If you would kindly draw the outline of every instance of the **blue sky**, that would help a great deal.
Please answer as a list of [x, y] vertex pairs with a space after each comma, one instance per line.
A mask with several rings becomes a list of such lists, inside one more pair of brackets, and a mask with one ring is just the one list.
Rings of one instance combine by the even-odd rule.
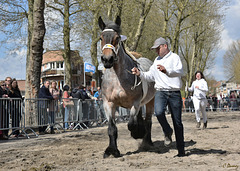
[[[232, 42], [237, 40], [240, 39], [240, 24], [238, 24], [240, 20], [240, 1], [238, 0], [231, 0], [231, 2], [226, 14], [225, 21], [224, 19], [222, 28], [223, 27], [221, 35], [221, 42], [219, 51], [217, 52], [217, 56], [215, 60], [215, 64], [209, 72], [210, 72], [213, 77], [218, 81], [222, 80], [226, 80], [229, 79], [225, 77], [223, 67], [223, 57], [228, 47]], [[7, 45], [0, 47], [0, 80], [2, 80], [6, 78], [4, 77], [10, 76], [13, 78], [21, 79], [25, 79], [26, 71], [25, 72], [26, 66], [25, 68], [26, 60], [26, 48], [23, 48], [18, 50], [14, 52], [8, 53], [8, 49], [6, 49]], [[4, 38], [5, 37], [1, 36], [0, 40]]]
[[240, 19], [240, 1], [238, 0], [231, 0], [230, 6], [229, 7], [226, 13], [225, 19], [223, 22], [223, 29], [221, 35], [221, 39], [220, 48], [218, 52], [217, 51], [217, 56], [215, 60], [215, 65], [211, 71], [211, 75], [218, 81], [222, 80], [226, 80], [230, 79], [226, 77], [224, 73], [224, 64], [223, 57], [229, 45], [231, 45], [232, 42], [237, 40], [240, 39], [240, 23], [239, 25]]

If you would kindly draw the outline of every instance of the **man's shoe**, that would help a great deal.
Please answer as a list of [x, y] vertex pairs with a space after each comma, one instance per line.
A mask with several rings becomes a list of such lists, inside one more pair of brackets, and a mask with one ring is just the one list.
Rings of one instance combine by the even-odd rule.
[[164, 143], [165, 147], [169, 147], [170, 146], [172, 142], [172, 136], [173, 132], [172, 128], [170, 132], [167, 136], [166, 134], [165, 137]]
[[207, 121], [206, 121], [203, 126], [203, 129], [206, 129], [207, 127]]
[[175, 157], [182, 157], [186, 156], [185, 151], [182, 151], [178, 153]]
[[200, 128], [201, 124], [201, 122], [197, 122], [196, 128]]

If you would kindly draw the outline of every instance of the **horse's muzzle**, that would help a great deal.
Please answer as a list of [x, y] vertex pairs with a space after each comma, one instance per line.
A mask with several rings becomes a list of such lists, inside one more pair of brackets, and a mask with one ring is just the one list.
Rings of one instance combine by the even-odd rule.
[[105, 68], [111, 68], [113, 66], [114, 62], [114, 56], [112, 55], [107, 57], [104, 55], [101, 56], [102, 63], [103, 63]]

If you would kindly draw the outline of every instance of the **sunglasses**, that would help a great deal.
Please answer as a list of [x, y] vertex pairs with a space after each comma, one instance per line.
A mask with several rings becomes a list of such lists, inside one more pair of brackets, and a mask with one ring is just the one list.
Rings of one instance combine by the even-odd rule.
[[2, 84], [4, 85], [0, 85], [2, 86], [6, 86], [6, 84]]

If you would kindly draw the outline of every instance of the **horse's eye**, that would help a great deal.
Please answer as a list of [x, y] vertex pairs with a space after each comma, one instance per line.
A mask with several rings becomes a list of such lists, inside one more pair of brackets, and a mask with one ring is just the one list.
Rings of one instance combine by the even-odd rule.
[[101, 42], [102, 40], [102, 38], [100, 37]]

